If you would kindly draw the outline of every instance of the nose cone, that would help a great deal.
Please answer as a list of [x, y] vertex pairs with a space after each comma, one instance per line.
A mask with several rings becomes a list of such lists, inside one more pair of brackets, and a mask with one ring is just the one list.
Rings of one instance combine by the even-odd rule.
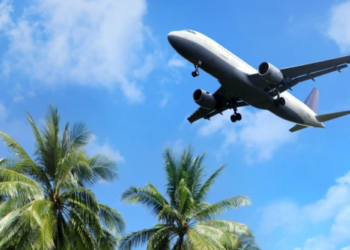
[[181, 39], [181, 36], [179, 31], [173, 31], [169, 33], [168, 36], [168, 40], [171, 45], [175, 48], [176, 48], [179, 43]]

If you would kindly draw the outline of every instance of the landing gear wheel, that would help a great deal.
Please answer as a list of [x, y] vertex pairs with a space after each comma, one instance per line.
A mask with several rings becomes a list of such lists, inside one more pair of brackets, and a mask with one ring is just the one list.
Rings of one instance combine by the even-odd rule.
[[231, 115], [231, 117], [230, 117], [232, 122], [236, 122], [237, 120], [236, 115]]
[[237, 113], [236, 116], [236, 120], [239, 121], [243, 118], [242, 117], [240, 113]]
[[192, 74], [193, 77], [195, 77], [199, 76], [199, 71], [193, 71]]
[[279, 104], [279, 100], [274, 100], [273, 103], [275, 107], [279, 107], [280, 103]]
[[284, 98], [282, 97], [280, 98], [279, 99], [279, 104], [282, 106], [284, 106], [286, 102]]

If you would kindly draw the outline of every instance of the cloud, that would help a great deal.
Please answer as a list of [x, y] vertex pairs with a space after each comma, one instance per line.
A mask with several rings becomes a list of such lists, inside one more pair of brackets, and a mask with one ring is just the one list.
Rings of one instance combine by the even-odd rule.
[[111, 145], [107, 142], [106, 142], [102, 144], [98, 141], [98, 137], [95, 135], [93, 135], [91, 140], [87, 147], [87, 149], [88, 153], [92, 155], [98, 153], [104, 154], [105, 155], [109, 157], [113, 160], [120, 163], [124, 163], [125, 161], [124, 157], [123, 157], [117, 149], [115, 149], [113, 145]]
[[175, 55], [169, 60], [168, 65], [170, 67], [174, 67], [172, 68], [177, 67], [185, 67], [186, 65], [186, 61], [178, 56], [176, 55]]
[[273, 155], [273, 153], [283, 145], [293, 141], [297, 135], [296, 134], [292, 134], [288, 131], [292, 124], [278, 117], [267, 111], [261, 111], [253, 112], [245, 108], [241, 108], [240, 111], [243, 117], [242, 121], [237, 122], [233, 124], [230, 119], [232, 112], [226, 112], [221, 115], [214, 116], [210, 121], [199, 127], [198, 132], [200, 136], [208, 137], [219, 133], [223, 139], [222, 150], [224, 152], [229, 150], [230, 146], [239, 146], [244, 148], [246, 152], [246, 159], [247, 163], [252, 163], [258, 161], [262, 161], [270, 159]]
[[304, 206], [305, 212], [308, 216], [313, 222], [321, 222], [329, 219], [333, 217], [340, 212], [338, 211], [347, 204], [350, 204], [350, 172], [342, 177], [337, 179], [336, 182], [337, 184], [329, 188], [324, 198], [319, 200], [315, 202]]
[[168, 102], [168, 101], [171, 96], [171, 94], [167, 92], [163, 91], [161, 93], [163, 97], [160, 103], [160, 107], [165, 107], [165, 106]]
[[299, 248], [302, 250], [321, 250], [325, 249], [329, 250], [336, 249], [340, 249], [340, 244], [350, 244], [350, 171], [336, 180], [336, 184], [329, 188], [323, 198], [311, 203], [302, 205], [292, 202], [279, 201], [271, 204], [263, 208], [259, 209], [262, 214], [260, 226], [261, 230], [265, 233], [270, 233], [274, 230], [280, 229], [289, 230], [300, 230], [304, 227], [306, 223], [311, 223], [316, 226], [320, 223], [331, 221], [331, 226], [328, 235], [318, 235], [313, 237], [309, 237], [305, 242], [303, 248]]
[[346, 1], [338, 4], [332, 7], [330, 18], [329, 21], [329, 25], [327, 31], [327, 35], [336, 42], [336, 43], [340, 48], [342, 52], [345, 52], [350, 51], [350, 14], [349, 16], [350, 10], [350, 1]]
[[186, 148], [182, 139], [178, 139], [174, 141], [170, 141], [166, 143], [166, 147], [169, 147], [176, 156], [180, 156]]
[[[294, 231], [299, 230], [302, 226], [302, 222], [304, 216], [300, 209], [302, 209], [298, 205], [291, 201], [278, 201], [263, 208], [259, 211], [263, 214], [260, 222], [261, 226], [261, 230], [266, 233], [271, 233], [275, 228], [282, 227], [289, 230]], [[273, 218], [273, 220], [270, 219]]]
[[305, 243], [304, 250], [335, 250], [336, 248], [336, 246], [325, 237], [321, 236], [317, 236], [319, 237], [309, 238]]
[[69, 1], [51, 0], [32, 0], [19, 17], [11, 17], [12, 8], [12, 1], [3, 1], [0, 5], [0, 30], [9, 42], [9, 47], [3, 58], [2, 65], [3, 75], [22, 73], [33, 80], [39, 80], [49, 85], [64, 84], [75, 84], [102, 87], [111, 90], [120, 88], [130, 102], [142, 102], [144, 98], [141, 87], [136, 83], [138, 79], [145, 78], [153, 70], [159, 56], [159, 50], [151, 48], [154, 44], [149, 44], [151, 33], [149, 28], [143, 24], [143, 18], [146, 13], [146, 0], [73, 0]]
[[8, 115], [8, 113], [7, 109], [0, 101], [0, 122], [4, 122], [6, 119]]

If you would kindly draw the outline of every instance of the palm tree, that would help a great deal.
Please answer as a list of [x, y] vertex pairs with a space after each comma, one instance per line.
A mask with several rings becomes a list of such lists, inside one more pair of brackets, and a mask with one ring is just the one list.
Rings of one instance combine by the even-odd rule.
[[147, 250], [160, 250], [171, 249], [175, 250], [188, 249], [194, 250], [225, 249], [235, 250], [242, 249], [258, 249], [253, 237], [247, 226], [238, 222], [217, 219], [218, 216], [223, 213], [229, 208], [236, 208], [251, 204], [249, 199], [244, 196], [238, 196], [230, 198], [211, 204], [205, 201], [208, 191], [226, 166], [221, 166], [204, 182], [202, 181], [204, 176], [204, 167], [202, 163], [205, 156], [204, 154], [198, 157], [193, 157], [193, 149], [187, 148], [178, 160], [169, 149], [165, 149], [164, 158], [167, 181], [167, 193], [168, 200], [151, 184], [138, 188], [132, 186], [125, 191], [122, 195], [122, 200], [132, 204], [136, 203], [144, 205], [151, 210], [160, 223], [151, 228], [130, 233], [121, 240], [119, 250], [127, 250], [147, 242], [148, 244]]
[[14, 152], [14, 156], [10, 158], [5, 158], [0, 161], [0, 209], [0, 249], [115, 249], [118, 238], [123, 231], [125, 226], [122, 216], [115, 209], [99, 203], [95, 195], [88, 187], [103, 181], [109, 182], [117, 179], [117, 167], [116, 163], [104, 155], [98, 154], [89, 158], [83, 149], [88, 143], [92, 134], [84, 123], [80, 122], [70, 126], [67, 122], [60, 137], [59, 130], [59, 116], [56, 110], [51, 105], [43, 129], [40, 131], [28, 112], [27, 117], [35, 137], [35, 152], [33, 158], [10, 136], [0, 130], [0, 137], [8, 148]]

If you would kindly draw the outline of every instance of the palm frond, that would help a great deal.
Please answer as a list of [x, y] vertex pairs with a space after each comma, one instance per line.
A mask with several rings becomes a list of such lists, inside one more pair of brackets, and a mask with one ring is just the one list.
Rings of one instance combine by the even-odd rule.
[[148, 243], [147, 250], [165, 250], [169, 249], [170, 245], [170, 238], [171, 234], [175, 231], [173, 226], [171, 225], [167, 226], [165, 226], [156, 232], [149, 238]]
[[56, 109], [51, 105], [45, 119], [45, 124], [42, 130], [42, 136], [45, 146], [38, 156], [38, 160], [45, 169], [51, 180], [55, 180], [55, 174], [57, 170], [57, 165], [60, 159], [60, 151], [59, 128], [59, 121], [60, 119]]
[[165, 227], [167, 227], [167, 225], [157, 225], [152, 228], [129, 233], [128, 235], [121, 239], [119, 246], [119, 250], [129, 250], [135, 247], [137, 247], [147, 242], [154, 234], [160, 230]]
[[69, 151], [70, 149], [70, 140], [69, 135], [70, 127], [69, 123], [66, 123], [65, 127], [62, 134], [62, 139], [60, 143], [60, 149], [62, 158], [63, 156], [64, 158]]
[[191, 229], [188, 233], [187, 235], [188, 237], [188, 241], [189, 241], [191, 245], [191, 249], [211, 250], [226, 250], [221, 244], [214, 239], [206, 235], [199, 232], [195, 229]]
[[199, 224], [194, 227], [196, 231], [204, 236], [214, 240], [220, 245], [226, 249], [237, 249], [240, 245], [240, 243], [237, 235], [228, 233], [228, 232], [218, 229], [217, 228], [205, 225], [199, 225]]
[[175, 201], [173, 200], [175, 196], [174, 196], [179, 180], [179, 175], [178, 162], [175, 158], [170, 148], [166, 148], [163, 154], [163, 160], [165, 165], [165, 169], [167, 174], [167, 194], [170, 199], [170, 204], [174, 204]]
[[[200, 156], [194, 157], [193, 159], [193, 153], [191, 152], [189, 156], [188, 162], [190, 165], [188, 170], [188, 175], [187, 184], [192, 194], [196, 194], [200, 188], [201, 187], [201, 183], [204, 173], [204, 166], [202, 163], [206, 155], [205, 153]], [[193, 151], [193, 149], [188, 147], [187, 151]]]
[[138, 188], [132, 186], [125, 191], [122, 195], [122, 200], [125, 202], [133, 204], [138, 203], [145, 205], [151, 209], [155, 214], [156, 216], [162, 210], [164, 206], [168, 204], [168, 203], [165, 199], [153, 185], [149, 183], [145, 187], [139, 188]]
[[33, 161], [29, 156], [25, 150], [20, 146], [20, 144], [11, 137], [5, 133], [1, 131], [0, 132], [0, 137], [3, 141], [5, 143], [6, 147], [12, 150], [19, 159], [25, 160], [28, 165], [32, 165], [34, 166], [36, 165]]
[[109, 157], [99, 154], [98, 154], [93, 157], [89, 159], [89, 164], [92, 170], [92, 174], [90, 182], [93, 183], [98, 183], [99, 181], [103, 181], [110, 182], [116, 180], [118, 177], [117, 172], [118, 168], [116, 162], [109, 158]]
[[78, 214], [74, 209], [71, 209], [70, 212], [70, 221], [69, 221], [72, 227], [72, 230], [77, 237], [75, 240], [79, 241], [76, 243], [81, 244], [81, 246], [85, 248], [83, 249], [94, 250], [96, 243], [89, 230], [84, 222], [81, 218], [80, 215], [82, 213]]
[[193, 203], [194, 203], [192, 195], [190, 191], [187, 186], [187, 184], [184, 179], [182, 179], [179, 184], [177, 189], [175, 193], [177, 207], [176, 207], [179, 212], [179, 213], [184, 215], [191, 211], [193, 207]]
[[200, 221], [196, 224], [200, 225], [204, 225], [219, 229], [220, 230], [230, 233], [230, 234], [241, 235], [251, 236], [252, 235], [248, 228], [245, 224], [232, 221], [222, 220], [211, 220], [207, 221]]
[[99, 210], [98, 214], [102, 222], [110, 231], [114, 233], [114, 235], [121, 235], [125, 230], [125, 226], [126, 228], [125, 222], [122, 216], [119, 212], [112, 208], [108, 206], [101, 204], [99, 204]]
[[4, 182], [0, 182], [0, 195], [8, 197], [14, 197], [18, 196], [22, 197], [23, 200], [29, 200], [43, 197], [43, 193], [42, 189], [38, 188], [39, 187], [24, 182], [18, 181], [8, 181]]
[[83, 152], [79, 151], [70, 151], [72, 152], [68, 153], [66, 157], [62, 158], [58, 161], [57, 168], [55, 176], [56, 183], [55, 188], [55, 190], [59, 190], [61, 186], [61, 185], [65, 183], [67, 179], [72, 173], [77, 175], [77, 176], [79, 180], [79, 174], [83, 172], [85, 176], [87, 172], [89, 176], [93, 174], [92, 173], [88, 160], [86, 156]]
[[98, 239], [101, 237], [103, 228], [100, 220], [97, 214], [93, 211], [83, 204], [69, 199], [68, 201], [68, 205], [71, 216], [78, 216], [81, 221], [81, 225], [78, 227], [83, 228], [87, 227], [87, 232], [91, 238]]
[[200, 211], [196, 214], [194, 216], [195, 219], [200, 220], [206, 220], [215, 218], [219, 215], [227, 211], [227, 209], [232, 208], [237, 208], [251, 204], [251, 202], [248, 197], [244, 196], [238, 196], [230, 198], [218, 202], [207, 207]]
[[77, 187], [79, 188], [71, 188], [60, 195], [60, 199], [64, 202], [69, 201], [73, 201], [82, 204], [92, 211], [97, 212], [99, 211], [99, 205], [97, 200], [96, 197], [92, 191], [86, 188], [82, 187]]
[[84, 122], [79, 122], [74, 124], [70, 132], [69, 138], [70, 144], [70, 148], [77, 149], [87, 145], [88, 144], [90, 140], [92, 135], [87, 126]]
[[157, 217], [158, 221], [168, 224], [172, 224], [172, 223], [176, 222], [180, 224], [182, 215], [174, 208], [172, 208], [170, 204], [167, 204], [163, 206], [163, 207], [158, 213]]
[[202, 200], [206, 198], [207, 193], [212, 185], [215, 183], [216, 179], [222, 172], [226, 166], [227, 165], [222, 165], [224, 166], [219, 167], [207, 180], [200, 188], [200, 189], [197, 194], [196, 192], [194, 195], [194, 199], [198, 202], [204, 201]]
[[98, 242], [98, 248], [96, 249], [111, 250], [115, 250], [117, 246], [118, 242], [118, 238], [113, 235], [108, 231], [105, 229], [104, 228], [102, 238], [101, 236]]
[[40, 132], [36, 124], [31, 116], [28, 112], [26, 112], [27, 118], [32, 128], [32, 130], [34, 134], [36, 141], [36, 145], [37, 149], [36, 154], [40, 154], [45, 148], [45, 145], [40, 133]]

